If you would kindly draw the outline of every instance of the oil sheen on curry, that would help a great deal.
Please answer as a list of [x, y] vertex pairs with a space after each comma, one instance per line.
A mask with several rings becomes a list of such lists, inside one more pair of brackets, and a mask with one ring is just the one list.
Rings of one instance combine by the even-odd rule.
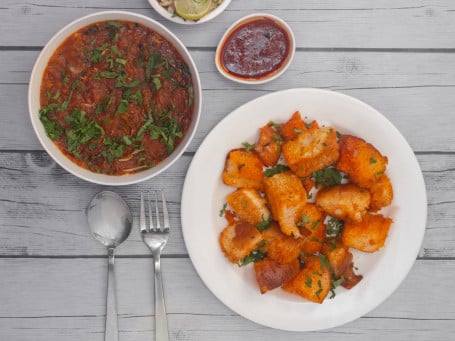
[[278, 70], [284, 62], [289, 53], [290, 44], [288, 35], [279, 24], [272, 20], [265, 18], [257, 20], [253, 20], [243, 24], [236, 28], [228, 37], [221, 50], [220, 60], [223, 67], [230, 74], [240, 78], [249, 79], [260, 79], [268, 76]]
[[172, 44], [156, 32], [140, 24], [127, 21], [105, 21], [86, 26], [68, 37], [53, 54], [44, 72], [40, 92], [40, 118], [48, 135], [64, 154], [80, 166], [94, 172], [112, 175], [120, 175], [138, 172], [155, 166], [168, 156], [179, 144], [189, 128], [193, 111], [193, 85], [188, 66]]

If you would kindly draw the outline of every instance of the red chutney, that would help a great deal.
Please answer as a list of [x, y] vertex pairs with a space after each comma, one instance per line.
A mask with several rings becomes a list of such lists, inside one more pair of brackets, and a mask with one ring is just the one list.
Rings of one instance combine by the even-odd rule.
[[262, 19], [251, 21], [243, 24], [236, 28], [227, 38], [221, 50], [220, 59], [222, 65], [228, 73], [241, 78], [263, 78], [273, 73], [281, 67], [289, 53], [290, 45], [290, 40], [287, 33], [281, 26], [270, 19], [262, 18]]
[[83, 28], [69, 36], [52, 55], [44, 72], [40, 92], [40, 118], [48, 135], [65, 155], [80, 166], [95, 172], [113, 175], [133, 173], [153, 167], [167, 157], [179, 144], [189, 128], [193, 112], [193, 85], [188, 66], [172, 44], [155, 31], [140, 24], [126, 21], [107, 21], [96, 23]]

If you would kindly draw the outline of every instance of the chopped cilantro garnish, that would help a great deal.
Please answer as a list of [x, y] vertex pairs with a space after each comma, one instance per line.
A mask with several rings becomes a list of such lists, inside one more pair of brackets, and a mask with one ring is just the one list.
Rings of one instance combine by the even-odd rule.
[[284, 172], [289, 170], [289, 167], [285, 165], [281, 164], [278, 164], [277, 166], [270, 168], [269, 168], [264, 171], [264, 175], [267, 177], [271, 177], [276, 174]]
[[339, 171], [332, 167], [327, 167], [323, 169], [313, 172], [312, 175], [314, 177], [316, 186], [317, 185], [322, 185], [327, 187], [339, 184], [341, 183], [342, 177], [341, 173]]
[[327, 235], [332, 236], [339, 236], [341, 233], [343, 229], [344, 225], [344, 221], [340, 219], [338, 219], [331, 217], [327, 222]]

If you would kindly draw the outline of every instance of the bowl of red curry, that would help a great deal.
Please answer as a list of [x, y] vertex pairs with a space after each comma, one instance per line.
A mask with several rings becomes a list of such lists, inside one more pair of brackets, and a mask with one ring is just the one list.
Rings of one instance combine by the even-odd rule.
[[67, 171], [90, 182], [107, 185], [123, 185], [135, 183], [148, 179], [162, 172], [177, 160], [189, 144], [197, 128], [201, 110], [201, 88], [197, 69], [188, 51], [176, 36], [162, 25], [147, 17], [133, 13], [120, 11], [108, 11], [89, 15], [72, 22], [57, 33], [42, 50], [32, 71], [29, 87], [29, 108], [32, 125], [44, 149]]
[[295, 38], [291, 29], [287, 23], [279, 17], [265, 13], [255, 13], [244, 17], [233, 23], [227, 30], [221, 39], [218, 45], [215, 56], [215, 64], [220, 73], [227, 78], [234, 81], [245, 84], [261, 84], [275, 79], [285, 72], [291, 63], [295, 52]]

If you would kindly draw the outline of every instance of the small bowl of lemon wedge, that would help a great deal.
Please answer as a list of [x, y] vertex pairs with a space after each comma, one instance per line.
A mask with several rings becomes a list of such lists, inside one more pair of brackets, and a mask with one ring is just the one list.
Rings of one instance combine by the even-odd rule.
[[232, 0], [148, 0], [150, 4], [160, 15], [173, 22], [181, 24], [198, 24], [206, 22], [214, 18], [224, 11], [231, 1]]

